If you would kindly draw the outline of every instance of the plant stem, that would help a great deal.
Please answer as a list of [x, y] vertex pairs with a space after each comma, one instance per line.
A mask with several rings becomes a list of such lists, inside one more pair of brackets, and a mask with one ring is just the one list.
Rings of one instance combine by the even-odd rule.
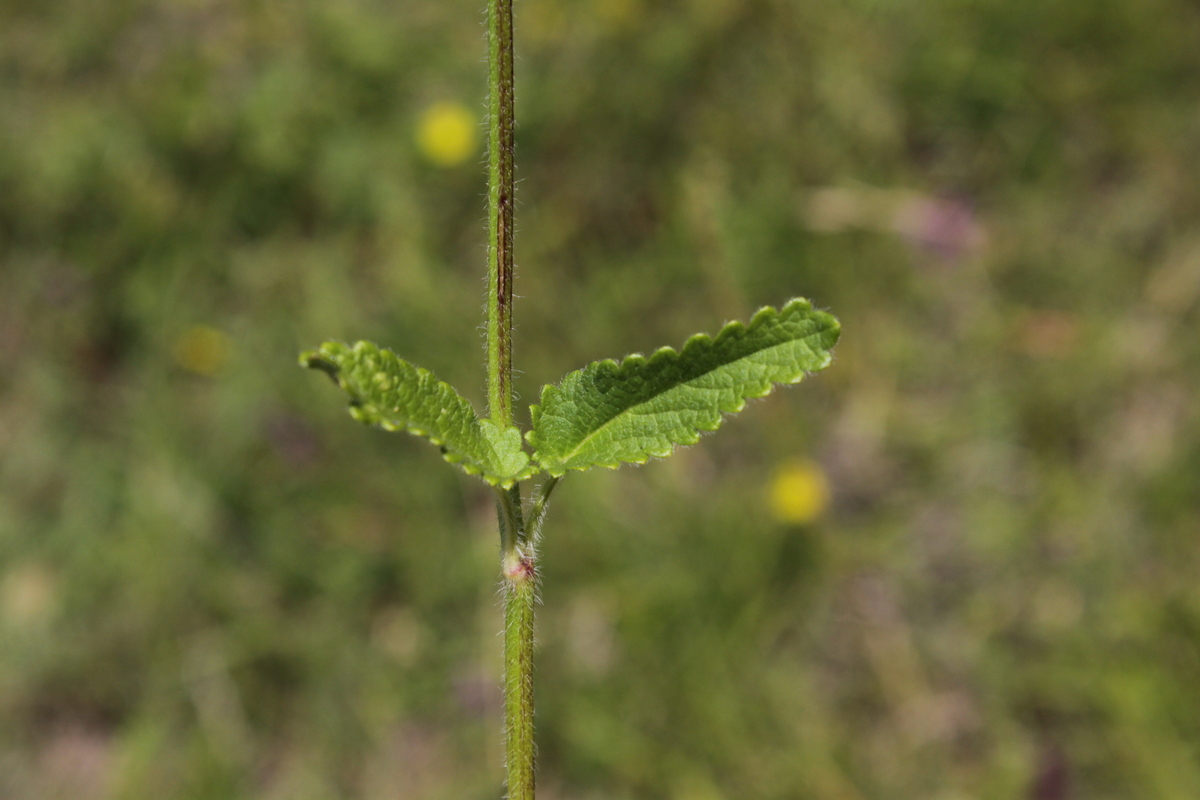
[[505, 608], [504, 674], [507, 800], [533, 800], [535, 791], [535, 759], [533, 677], [534, 617], [537, 577], [533, 549], [528, 544], [505, 554], [503, 561]]
[[[489, 73], [488, 312], [487, 328], [489, 413], [492, 420], [502, 427], [512, 426], [512, 387], [511, 316], [513, 267], [514, 124], [512, 0], [488, 0]], [[534, 544], [523, 519], [520, 487], [515, 485], [511, 489], [498, 491], [498, 514], [502, 546], [501, 560], [505, 603], [505, 672], [504, 676], [507, 796], [509, 800], [535, 800], [533, 679], [532, 672], [536, 575]]]
[[512, 0], [489, 0], [488, 25], [489, 57], [489, 179], [488, 272], [489, 276], [487, 337], [488, 343], [488, 394], [490, 417], [502, 427], [512, 424], [511, 351], [511, 316], [513, 264], [514, 134]]
[[545, 480], [538, 491], [537, 498], [533, 502], [528, 516], [525, 522], [528, 534], [536, 542], [540, 534], [541, 527], [548, 504], [549, 497], [561, 477], [552, 477]]
[[510, 489], [497, 491], [502, 545], [501, 561], [505, 607], [504, 673], [507, 800], [533, 800], [535, 788], [534, 710], [532, 666], [534, 639], [534, 614], [537, 584], [535, 545], [523, 518], [520, 490], [516, 485]]

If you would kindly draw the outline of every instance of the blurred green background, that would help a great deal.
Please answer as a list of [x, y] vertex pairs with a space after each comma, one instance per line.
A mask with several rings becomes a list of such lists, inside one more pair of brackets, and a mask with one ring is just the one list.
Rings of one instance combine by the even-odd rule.
[[[845, 330], [833, 368], [752, 407], [698, 446], [640, 468], [571, 475], [558, 490], [546, 530], [538, 655], [541, 794], [548, 800], [1028, 800], [1196, 798], [1200, 781], [1200, 82], [1200, 5], [1187, 0], [518, 0], [518, 387], [526, 406], [541, 385], [592, 359], [654, 349], [800, 294], [840, 316]], [[296, 367], [296, 353], [327, 338], [373, 338], [437, 373], [482, 406], [484, 50], [482, 0], [1, 0], [0, 5], [0, 799], [491, 799], [501, 797], [497, 537], [489, 490], [443, 464], [428, 444], [355, 425], [330, 382]]]

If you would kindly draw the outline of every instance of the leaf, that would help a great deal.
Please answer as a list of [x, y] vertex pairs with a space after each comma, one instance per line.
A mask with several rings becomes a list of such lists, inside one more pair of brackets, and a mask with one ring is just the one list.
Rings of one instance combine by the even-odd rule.
[[355, 419], [393, 431], [403, 430], [424, 437], [440, 447], [446, 461], [457, 464], [469, 474], [477, 474], [490, 484], [507, 487], [530, 476], [529, 458], [522, 448], [521, 434], [514, 426], [502, 429], [490, 420], [479, 419], [470, 403], [448, 384], [440, 381], [429, 371], [412, 365], [389, 350], [380, 348], [369, 342], [361, 341], [352, 346], [329, 341], [315, 351], [303, 353], [300, 358], [301, 365], [326, 371], [350, 397], [350, 413]]
[[824, 369], [831, 361], [830, 351], [839, 338], [840, 324], [831, 314], [814, 310], [808, 300], [796, 298], [777, 311], [769, 306], [758, 311], [748, 325], [731, 321], [713, 338], [700, 333], [687, 341], [681, 353], [665, 346], [647, 359], [639, 354], [630, 355], [619, 364], [609, 358], [569, 374], [556, 386], [543, 386], [540, 405], [531, 406], [533, 429], [528, 435], [537, 462], [553, 476], [597, 466], [616, 468], [621, 462], [638, 463], [671, 454], [675, 446], [695, 444], [701, 432], [718, 429], [725, 413], [740, 412], [747, 399], [768, 395], [777, 383], [797, 383], [809, 372]]

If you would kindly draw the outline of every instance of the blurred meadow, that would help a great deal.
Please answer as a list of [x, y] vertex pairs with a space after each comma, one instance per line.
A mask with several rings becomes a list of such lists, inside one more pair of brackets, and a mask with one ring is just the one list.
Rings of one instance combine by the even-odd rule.
[[[593, 359], [653, 349], [800, 294], [839, 315], [845, 329], [833, 368], [751, 407], [702, 444], [645, 467], [571, 475], [557, 491], [546, 529], [537, 665], [541, 796], [548, 800], [1191, 800], [1200, 781], [1200, 4], [1179, 0], [517, 0], [518, 204], [516, 352], [523, 424], [538, 387]], [[482, 0], [0, 0], [0, 797], [4, 800], [488, 800], [501, 797], [497, 537], [490, 491], [444, 464], [429, 444], [354, 424], [330, 382], [296, 366], [297, 353], [327, 338], [373, 339], [437, 373], [483, 407], [484, 59]]]

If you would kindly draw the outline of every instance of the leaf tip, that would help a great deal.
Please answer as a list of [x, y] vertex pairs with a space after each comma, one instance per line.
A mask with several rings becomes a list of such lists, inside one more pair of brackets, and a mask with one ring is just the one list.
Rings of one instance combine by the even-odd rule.
[[321, 370], [331, 375], [335, 376], [339, 370], [338, 365], [329, 359], [319, 350], [313, 350], [302, 352], [299, 357], [299, 363], [302, 367]]

